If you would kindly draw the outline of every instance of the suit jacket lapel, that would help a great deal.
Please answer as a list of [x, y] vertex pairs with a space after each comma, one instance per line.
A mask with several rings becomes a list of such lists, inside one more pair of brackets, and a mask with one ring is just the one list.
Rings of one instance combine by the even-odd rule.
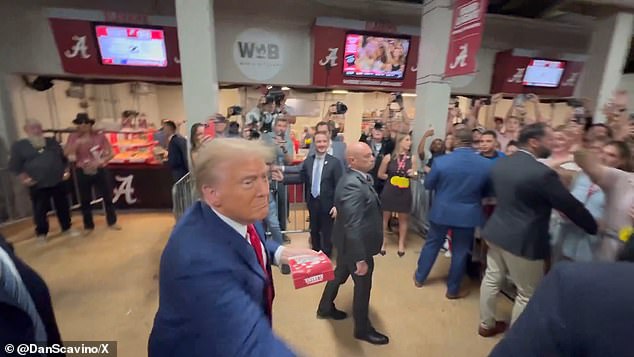
[[315, 154], [311, 154], [306, 160], [307, 170], [306, 174], [307, 174], [309, 182], [310, 183], [307, 188], [309, 193], [310, 193], [310, 187], [312, 187], [313, 173], [313, 168], [315, 161]]
[[[235, 250], [248, 266], [264, 280], [266, 279], [263, 271], [258, 261], [257, 257], [253, 248], [246, 239], [246, 237], [241, 237], [239, 233], [228, 225], [217, 216], [206, 203], [200, 202], [197, 204], [201, 205], [205, 215], [210, 219], [204, 220], [207, 222], [208, 232], [217, 232], [219, 236]], [[263, 239], [263, 235], [256, 225], [256, 229], [261, 240]], [[262, 253], [266, 254], [266, 250]]]

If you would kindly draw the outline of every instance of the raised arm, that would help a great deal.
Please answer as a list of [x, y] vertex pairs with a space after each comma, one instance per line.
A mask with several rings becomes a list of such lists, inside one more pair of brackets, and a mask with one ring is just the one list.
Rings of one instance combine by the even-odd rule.
[[480, 99], [476, 99], [467, 116], [467, 122], [466, 124], [469, 129], [473, 129], [477, 127], [478, 122], [477, 118], [482, 105], [482, 104]]
[[574, 154], [574, 159], [577, 164], [590, 178], [594, 182], [601, 186], [605, 181], [606, 174], [609, 168], [601, 164], [600, 165], [598, 158], [594, 154], [589, 151], [584, 149], [579, 149]]
[[431, 126], [424, 134], [418, 145], [417, 152], [420, 160], [423, 161], [425, 158], [426, 140], [434, 135], [434, 130]]
[[556, 173], [552, 170], [548, 170], [544, 177], [543, 182], [539, 183], [542, 188], [546, 199], [551, 203], [552, 207], [566, 215], [572, 222], [590, 234], [596, 234], [598, 230], [598, 225], [591, 213], [585, 208], [583, 204], [574, 197], [563, 184]]

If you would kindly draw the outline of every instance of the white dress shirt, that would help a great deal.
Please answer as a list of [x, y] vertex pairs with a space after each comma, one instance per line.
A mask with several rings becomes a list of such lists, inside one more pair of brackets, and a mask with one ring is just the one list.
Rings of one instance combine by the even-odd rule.
[[[250, 244], [250, 240], [247, 236], [247, 226], [237, 222], [221, 214], [213, 208], [211, 208], [214, 213], [224, 222], [232, 228], [242, 236]], [[284, 247], [280, 246], [276, 251], [274, 255], [274, 265], [279, 265], [280, 260]], [[268, 255], [266, 248], [260, 240], [261, 247], [263, 254], [264, 265], [268, 264], [267, 263]]]

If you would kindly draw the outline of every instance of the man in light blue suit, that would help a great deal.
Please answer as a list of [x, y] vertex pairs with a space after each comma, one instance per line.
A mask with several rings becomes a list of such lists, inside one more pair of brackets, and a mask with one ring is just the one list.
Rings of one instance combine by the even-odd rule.
[[266, 217], [268, 210], [269, 187], [267, 162], [273, 162], [270, 151], [262, 144], [251, 141], [224, 138], [211, 141], [197, 154], [195, 178], [202, 199], [190, 208], [176, 225], [161, 257], [159, 283], [159, 307], [149, 341], [148, 352], [150, 357], [186, 356], [191, 357], [224, 356], [294, 356], [293, 352], [273, 334], [271, 323], [274, 292], [270, 264], [288, 263], [289, 256], [318, 254], [310, 249], [283, 247], [273, 240], [265, 240], [265, 235], [260, 222]]
[[457, 147], [451, 154], [436, 158], [433, 163], [430, 173], [425, 180], [426, 189], [435, 191], [434, 200], [428, 218], [430, 225], [429, 233], [418, 261], [418, 267], [414, 276], [415, 287], [422, 287], [429, 274], [441, 248], [448, 231], [452, 230], [452, 258], [447, 285], [446, 298], [451, 299], [457, 299], [465, 296], [460, 290], [460, 284], [465, 272], [468, 258], [472, 248], [474, 237], [474, 228], [483, 224], [483, 210], [481, 205], [482, 199], [490, 195], [490, 172], [493, 162], [477, 154], [472, 147], [472, 133], [467, 129], [457, 129], [455, 135]]

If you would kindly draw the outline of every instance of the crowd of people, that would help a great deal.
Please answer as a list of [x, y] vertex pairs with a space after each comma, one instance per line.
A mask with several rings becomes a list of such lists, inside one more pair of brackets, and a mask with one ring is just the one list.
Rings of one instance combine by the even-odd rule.
[[[534, 294], [540, 296], [540, 300], [557, 298], [550, 292], [540, 295], [540, 283], [550, 269], [553, 275], [571, 274], [566, 261], [614, 264], [608, 271], [618, 270], [618, 260], [630, 260], [629, 240], [634, 219], [634, 177], [631, 172], [631, 145], [634, 141], [634, 122], [628, 113], [620, 91], [605, 108], [606, 123], [594, 123], [589, 115], [573, 115], [556, 128], [539, 111], [537, 95], [526, 96], [535, 109], [535, 117], [527, 116], [526, 103], [515, 101], [505, 118], [494, 118], [495, 127], [485, 128], [478, 125], [479, 100], [464, 119], [454, 106], [448, 112], [448, 127], [445, 139], [435, 139], [427, 147], [427, 140], [436, 134], [432, 127], [424, 133], [421, 141], [415, 147], [407, 121], [390, 116], [378, 122], [355, 143], [346, 147], [333, 132], [332, 122], [319, 122], [312, 133], [309, 154], [301, 165], [289, 166], [288, 161], [259, 158], [263, 168], [267, 162], [275, 180], [284, 183], [302, 183], [306, 186], [305, 198], [310, 216], [310, 251], [302, 251], [309, 255], [321, 250], [336, 261], [335, 278], [327, 284], [317, 308], [317, 318], [346, 319], [349, 314], [336, 308], [334, 303], [339, 286], [352, 276], [354, 284], [353, 311], [356, 338], [375, 344], [388, 344], [390, 338], [374, 329], [367, 315], [375, 256], [387, 254], [386, 242], [390, 239], [391, 221], [395, 218], [398, 225], [398, 257], [405, 254], [409, 219], [415, 197], [411, 185], [421, 182], [432, 197], [427, 218], [429, 227], [413, 278], [414, 286], [422, 288], [443, 244], [450, 240], [451, 259], [446, 294], [447, 299], [460, 299], [470, 294], [461, 284], [471, 258], [476, 236], [485, 242], [486, 260], [480, 293], [480, 322], [476, 332], [485, 339], [504, 332], [512, 325], [510, 336], [524, 340], [516, 345], [507, 338], [493, 351], [493, 355], [560, 355], [570, 347], [555, 343], [571, 332], [563, 327], [549, 337], [554, 343], [532, 347], [533, 354], [522, 352], [531, 335], [519, 336], [516, 330], [546, 328], [546, 322], [535, 315], [541, 312], [530, 304]], [[259, 329], [270, 322], [272, 311], [267, 307], [266, 290], [272, 283], [268, 275], [253, 291], [251, 283], [245, 295], [264, 303], [257, 316], [244, 314], [240, 328], [232, 331], [234, 338], [249, 343], [232, 345], [221, 343], [216, 334], [208, 334], [200, 346], [223, 354], [228, 351], [240, 353], [262, 348], [277, 356], [294, 354], [268, 330]], [[171, 301], [159, 308], [152, 336], [150, 344], [151, 355], [163, 356], [165, 339], [159, 338], [169, 321], [191, 315], [193, 311], [176, 310]], [[517, 291], [511, 317], [498, 316], [495, 298], [509, 280]], [[205, 302], [205, 312], [226, 307], [220, 297]], [[241, 223], [246, 225], [269, 221], [263, 213]], [[209, 199], [208, 204], [222, 217], [222, 206]], [[614, 345], [625, 342], [623, 333], [615, 333]], [[231, 304], [236, 314], [246, 301]], [[227, 152], [227, 160], [247, 162]], [[574, 278], [592, 285], [590, 280], [575, 273]], [[279, 251], [272, 251], [268, 258], [275, 262]], [[175, 262], [165, 263], [161, 269], [170, 270]], [[176, 242], [182, 234], [174, 233], [170, 241]], [[167, 277], [161, 284], [173, 284], [174, 280]], [[545, 290], [553, 287], [551, 282], [542, 284]], [[169, 346], [181, 346], [173, 338]], [[175, 288], [164, 292], [172, 296]], [[493, 96], [493, 105], [501, 99]], [[546, 300], [540, 304], [558, 303]], [[604, 265], [596, 265], [598, 273]]]

